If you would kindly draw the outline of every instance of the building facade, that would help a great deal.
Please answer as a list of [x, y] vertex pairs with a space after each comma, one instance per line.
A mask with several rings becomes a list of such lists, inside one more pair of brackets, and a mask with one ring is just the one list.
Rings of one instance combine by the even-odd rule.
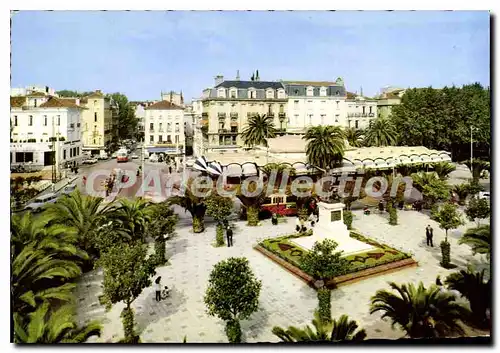
[[241, 133], [247, 125], [250, 117], [257, 114], [266, 115], [272, 117], [276, 127], [285, 131], [286, 127], [286, 108], [287, 100], [285, 88], [281, 82], [261, 81], [257, 78], [253, 81], [232, 80], [230, 81], [224, 80], [223, 76], [217, 76], [214, 88], [207, 89], [203, 92], [201, 125], [205, 127], [208, 144], [205, 149], [212, 150], [228, 150], [240, 148], [244, 145], [241, 137]]
[[404, 89], [397, 88], [391, 89], [387, 88], [384, 90], [383, 88], [382, 92], [377, 101], [377, 108], [379, 116], [384, 118], [391, 115], [392, 109], [395, 105], [399, 105], [401, 103], [401, 99], [405, 92]]
[[335, 82], [299, 81], [283, 81], [288, 101], [286, 132], [291, 133], [303, 134], [309, 127], [321, 125], [347, 126], [346, 101], [346, 90], [342, 79], [338, 78]]
[[100, 90], [96, 90], [94, 93], [80, 100], [80, 105], [85, 108], [83, 112], [82, 123], [82, 135], [83, 147], [85, 151], [89, 151], [93, 154], [99, 154], [100, 151], [105, 151], [107, 144], [111, 142], [113, 135], [113, 115], [111, 103], [111, 99], [103, 94]]
[[362, 96], [357, 96], [350, 99], [346, 99], [347, 111], [347, 127], [351, 128], [360, 129], [364, 129], [369, 126], [371, 121], [377, 118], [377, 101], [372, 99], [368, 99]]
[[47, 95], [41, 92], [34, 92], [24, 96], [11, 97], [11, 125], [10, 138], [11, 164], [29, 164], [40, 169], [53, 164], [61, 166], [66, 162], [80, 161], [82, 154], [81, 127], [83, 108], [75, 102]]
[[185, 142], [184, 125], [184, 112], [183, 108], [167, 101], [160, 101], [145, 108], [145, 144], [149, 153], [159, 153], [175, 155], [179, 155], [183, 154]]

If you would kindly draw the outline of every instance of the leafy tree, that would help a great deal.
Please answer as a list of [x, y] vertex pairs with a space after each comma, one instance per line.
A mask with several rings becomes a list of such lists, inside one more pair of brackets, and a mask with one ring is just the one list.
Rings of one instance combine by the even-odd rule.
[[89, 338], [93, 336], [100, 336], [101, 332], [101, 326], [98, 322], [93, 322], [83, 327], [77, 327], [74, 318], [74, 311], [72, 305], [65, 305], [54, 311], [50, 311], [49, 302], [43, 302], [36, 310], [28, 315], [29, 320], [24, 320], [18, 313], [14, 313], [14, 343], [46, 343], [50, 344], [57, 343], [84, 343]]
[[479, 253], [480, 254], [486, 254], [489, 260], [491, 251], [491, 235], [490, 226], [488, 223], [487, 225], [483, 225], [476, 228], [467, 229], [467, 230], [458, 241], [459, 244], [467, 244], [472, 248], [473, 254]]
[[277, 326], [273, 327], [272, 333], [278, 337], [284, 342], [329, 342], [352, 341], [363, 341], [366, 337], [366, 333], [364, 329], [356, 331], [358, 329], [358, 325], [355, 320], [350, 320], [347, 315], [342, 315], [339, 319], [329, 320], [323, 320], [316, 309], [314, 318], [312, 322], [314, 330], [307, 325], [304, 329], [302, 329], [292, 326], [288, 327], [286, 330]]
[[349, 145], [349, 146], [356, 147], [361, 147], [363, 143], [364, 130], [358, 129], [351, 127], [347, 127], [349, 128], [344, 128], [344, 135], [346, 140]]
[[165, 255], [166, 247], [166, 238], [170, 238], [174, 234], [176, 225], [178, 221], [178, 217], [171, 208], [168, 202], [162, 202], [156, 205], [152, 218], [153, 220], [147, 227], [147, 232], [155, 241], [155, 254], [158, 265], [163, 265], [166, 261]]
[[470, 270], [463, 270], [451, 274], [444, 280], [449, 289], [458, 291], [464, 297], [469, 301], [471, 312], [471, 319], [472, 323], [481, 327], [488, 327], [488, 322], [487, 311], [491, 309], [491, 300], [492, 288], [491, 279], [487, 281], [484, 278], [484, 270], [480, 272], [474, 272]]
[[447, 162], [441, 162], [437, 163], [434, 163], [433, 166], [434, 170], [437, 174], [440, 179], [443, 180], [447, 179], [448, 175], [455, 170], [456, 170], [456, 166], [454, 164]]
[[395, 294], [386, 290], [378, 290], [371, 300], [370, 314], [377, 312], [383, 312], [382, 318], [389, 318], [392, 322], [392, 326], [398, 326], [405, 331], [410, 338], [424, 338], [445, 337], [452, 333], [464, 334], [463, 330], [459, 323], [467, 314], [467, 310], [456, 302], [455, 296], [449, 292], [441, 291], [438, 286], [434, 285], [426, 289], [421, 281], [417, 287], [411, 283], [400, 285], [392, 282], [388, 284], [397, 293]]
[[411, 175], [413, 185], [416, 189], [422, 193], [424, 205], [425, 208], [430, 208], [434, 204], [439, 201], [447, 200], [450, 196], [449, 188], [447, 183], [438, 177], [437, 173], [433, 172], [428, 173], [426, 172], [419, 172]]
[[458, 184], [453, 186], [452, 191], [457, 194], [457, 195], [459, 199], [458, 203], [461, 205], [465, 205], [465, 201], [469, 193], [469, 188], [468, 184], [462, 183], [464, 184]]
[[258, 115], [258, 114], [249, 118], [248, 122], [248, 126], [242, 131], [241, 137], [245, 145], [253, 147], [254, 146], [263, 145], [264, 147], [268, 147], [267, 139], [276, 137], [276, 130], [274, 126], [273, 119], [272, 117], [264, 115]]
[[484, 190], [483, 186], [480, 184], [478, 180], [472, 179], [472, 181], [471, 179], [467, 185], [468, 193], [470, 195], [476, 196], [480, 192]]
[[306, 150], [307, 162], [312, 165], [326, 170], [332, 168], [333, 168], [342, 162], [345, 148], [344, 133], [341, 127], [335, 126], [315, 126], [308, 129], [303, 137], [307, 142]]
[[431, 218], [440, 224], [440, 228], [445, 229], [445, 240], [441, 242], [440, 246], [442, 253], [442, 266], [446, 268], [450, 265], [450, 258], [451, 260], [450, 252], [451, 246], [447, 239], [447, 233], [449, 229], [453, 229], [457, 228], [464, 223], [455, 205], [451, 203], [447, 203], [440, 207], [439, 207], [431, 213]]
[[173, 196], [168, 199], [169, 205], [177, 205], [183, 208], [191, 214], [192, 218], [193, 233], [200, 233], [204, 231], [204, 219], [206, 208], [205, 201], [206, 197], [201, 197], [194, 194], [199, 192], [208, 196], [208, 192], [211, 190], [211, 186], [201, 187], [197, 189], [197, 192], [192, 189], [193, 185], [193, 179], [189, 179], [187, 183], [187, 187], [185, 189], [184, 195]]
[[218, 317], [226, 322], [226, 333], [230, 343], [241, 343], [241, 334], [240, 321], [249, 318], [251, 314], [257, 311], [261, 286], [261, 281], [257, 280], [250, 268], [247, 258], [229, 258], [216, 264], [210, 274], [208, 287], [204, 297], [204, 301], [207, 307], [207, 311], [209, 315]]
[[342, 256], [342, 251], [335, 251], [339, 244], [330, 239], [326, 239], [320, 242], [315, 242], [311, 250], [302, 256], [300, 265], [303, 270], [317, 280], [316, 286], [318, 290], [319, 313], [323, 319], [331, 320], [331, 312], [330, 291], [326, 286], [326, 281], [336, 276], [343, 274], [348, 264], [346, 260]]
[[117, 134], [119, 139], [126, 139], [133, 138], [137, 129], [138, 120], [135, 116], [135, 111], [125, 95], [121, 93], [114, 93], [109, 96], [117, 106], [118, 110], [118, 129]]
[[146, 258], [147, 252], [146, 246], [142, 244], [131, 245], [125, 244], [118, 244], [112, 248], [99, 259], [98, 264], [103, 267], [104, 273], [103, 287], [104, 287], [103, 301], [109, 309], [113, 304], [123, 301], [126, 305], [121, 314], [125, 336], [124, 343], [137, 342], [138, 339], [134, 329], [134, 315], [131, 305], [136, 298], [142, 293], [143, 289], [152, 285], [151, 278], [155, 273], [155, 267], [156, 259], [153, 257]]
[[230, 198], [217, 195], [218, 194], [213, 194], [207, 198], [205, 202], [207, 209], [207, 214], [212, 217], [217, 221], [216, 240], [216, 245], [220, 246], [224, 245], [224, 239], [223, 235], [224, 233], [223, 224], [228, 218], [231, 214], [233, 209], [233, 202]]
[[478, 228], [480, 225], [480, 220], [490, 217], [490, 207], [488, 201], [484, 199], [473, 197], [469, 202], [465, 210], [466, 215], [470, 221], [476, 221]]
[[63, 90], [59, 91], [56, 91], [56, 94], [60, 97], [61, 97], [82, 98], [87, 96], [95, 92], [90, 91], [82, 92], [81, 92], [69, 90]]
[[368, 128], [365, 133], [364, 144], [368, 146], [392, 146], [396, 145], [398, 137], [397, 131], [391, 120], [387, 118], [378, 118], [371, 121]]
[[[242, 184], [238, 185], [237, 188], [236, 196], [241, 202], [246, 209], [247, 219], [247, 226], [257, 226], [259, 222], [259, 215], [260, 207], [264, 201], [266, 197], [266, 192], [268, 185], [267, 183], [263, 183], [263, 189], [257, 193], [258, 185], [255, 181], [248, 184], [247, 192], [242, 191]], [[257, 195], [252, 195], [255, 193]]]

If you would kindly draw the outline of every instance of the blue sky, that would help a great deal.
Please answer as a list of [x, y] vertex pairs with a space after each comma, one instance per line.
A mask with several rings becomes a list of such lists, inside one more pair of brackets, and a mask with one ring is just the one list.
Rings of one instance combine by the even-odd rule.
[[233, 80], [238, 69], [242, 79], [248, 79], [254, 70], [258, 68], [262, 80], [292, 79], [297, 80], [332, 80], [342, 76], [349, 91], [359, 91], [362, 86], [364, 95], [374, 95], [385, 85], [408, 87], [459, 85], [476, 82], [489, 86], [490, 66], [490, 34], [489, 13], [476, 11], [433, 12], [429, 11], [407, 12], [354, 12], [283, 11], [265, 12], [188, 12], [62, 11], [53, 12], [25, 11], [14, 15], [12, 19], [12, 47], [11, 86], [18, 87], [33, 84], [42, 84], [58, 89], [118, 91], [126, 94], [130, 100], [158, 100], [161, 91], [182, 90], [186, 100], [200, 96], [203, 89], [213, 85], [213, 78], [217, 73]]

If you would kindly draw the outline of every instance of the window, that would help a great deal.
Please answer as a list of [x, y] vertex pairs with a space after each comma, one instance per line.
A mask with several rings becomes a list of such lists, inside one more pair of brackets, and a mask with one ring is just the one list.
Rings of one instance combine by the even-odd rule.
[[279, 109], [279, 113], [284, 113], [284, 105], [282, 104], [280, 104]]
[[278, 98], [281, 99], [286, 97], [284, 97], [285, 95], [285, 91], [283, 89], [279, 89], [278, 92]]
[[270, 90], [266, 91], [266, 96], [269, 100], [270, 99], [274, 98], [274, 92], [271, 88]]
[[33, 117], [31, 114], [29, 117], [29, 124], [27, 125], [32, 126], [33, 126]]
[[94, 100], [93, 103], [95, 107], [97, 104], [97, 100]]
[[179, 128], [179, 123], [176, 123], [175, 128], [175, 132], [179, 132], [180, 131]]
[[47, 126], [47, 117], [48, 116], [44, 115], [44, 126]]
[[95, 112], [94, 115], [94, 121], [97, 122], [97, 112]]
[[220, 88], [219, 90], [218, 88], [218, 97], [221, 98], [225, 98], [225, 90], [224, 88]]
[[162, 132], [162, 123], [159, 123], [159, 131]]
[[66, 150], [63, 150], [63, 159], [66, 159]]
[[311, 100], [310, 99], [307, 103], [308, 110], [312, 110], [313, 108], [313, 101]]
[[335, 116], [335, 122], [339, 123], [338, 122], [339, 120], [339, 116], [341, 115], [337, 114]]
[[15, 116], [14, 117], [14, 126], [18, 126], [18, 119], [17, 115]]
[[339, 103], [341, 102], [337, 101], [336, 102], [336, 108], [338, 111], [339, 107]]
[[362, 113], [365, 114], [365, 106], [363, 106], [362, 109]]
[[159, 140], [158, 140], [160, 143], [163, 142], [163, 136], [161, 133], [158, 137]]
[[256, 91], [252, 88], [250, 89], [249, 89], [248, 93], [248, 97], [251, 98], [256, 98]]
[[309, 87], [311, 86], [307, 87], [306, 95], [309, 96], [313, 96], [313, 87]]
[[57, 126], [60, 126], [60, 115], [58, 115], [57, 118]]
[[167, 143], [172, 143], [171, 136], [172, 135], [167, 135]]
[[34, 99], [34, 107], [37, 107], [37, 99]]
[[309, 125], [312, 125], [312, 121], [313, 115], [311, 114], [309, 114], [309, 122], [308, 120]]
[[167, 123], [167, 132], [171, 132], [171, 123], [169, 123], [171, 122]]
[[369, 113], [372, 114], [372, 106], [369, 106]]
[[294, 120], [295, 125], [298, 126], [299, 124], [299, 116], [300, 115], [296, 114], [294, 116], [295, 119]]
[[175, 135], [175, 142], [176, 144], [179, 143], [179, 135]]
[[326, 88], [327, 87], [321, 87], [320, 90], [320, 96], [326, 96], [327, 91]]
[[96, 139], [94, 137], [93, 142], [94, 146], [96, 143]]
[[358, 128], [358, 120], [356, 120], [355, 123], [355, 128]]
[[150, 123], [150, 131], [154, 131], [154, 123]]
[[74, 149], [71, 149], [70, 147], [70, 157], [71, 159], [74, 155]]
[[153, 143], [154, 141], [154, 136], [152, 135], [150, 135], [150, 143]]
[[230, 97], [233, 98], [233, 99], [237, 97], [237, 93], [236, 89], [231, 89], [230, 92]]
[[296, 100], [294, 102], [294, 108], [295, 110], [299, 109], [299, 102], [300, 101]]

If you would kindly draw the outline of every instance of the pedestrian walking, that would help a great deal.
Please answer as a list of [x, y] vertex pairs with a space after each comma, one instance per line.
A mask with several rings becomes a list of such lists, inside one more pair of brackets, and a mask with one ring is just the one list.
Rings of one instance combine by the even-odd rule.
[[433, 247], [433, 229], [429, 224], [426, 228], [426, 241], [428, 247], [429, 245], [432, 247]]
[[172, 168], [173, 167], [169, 166], [169, 174], [172, 174]]
[[233, 232], [230, 226], [229, 225], [226, 229], [226, 235], [228, 247], [234, 246], [233, 245]]
[[161, 301], [161, 276], [159, 276], [155, 281], [155, 299], [157, 302]]
[[277, 225], [278, 223], [278, 221], [276, 213], [273, 213], [272, 216], [272, 225]]

